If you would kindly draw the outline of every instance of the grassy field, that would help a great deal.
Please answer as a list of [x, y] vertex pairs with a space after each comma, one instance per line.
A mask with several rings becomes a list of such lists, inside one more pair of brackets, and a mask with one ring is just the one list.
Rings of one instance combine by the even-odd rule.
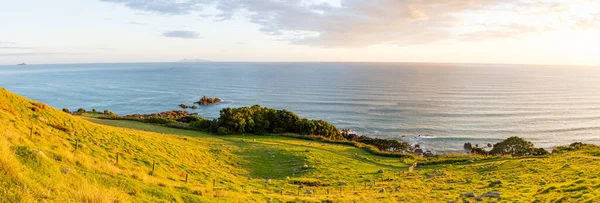
[[[76, 117], [1, 89], [0, 94], [0, 202], [279, 202], [447, 202], [480, 201], [487, 202], [600, 202], [600, 148], [593, 146], [545, 157], [499, 158], [473, 156], [471, 161], [464, 161], [465, 155], [450, 155], [431, 158], [406, 159], [379, 157], [353, 147], [277, 136], [218, 136], [201, 132], [177, 129], [131, 121]], [[408, 169], [414, 162], [425, 163], [412, 170]], [[486, 193], [493, 197], [476, 197]], [[460, 197], [462, 193], [470, 197]]]

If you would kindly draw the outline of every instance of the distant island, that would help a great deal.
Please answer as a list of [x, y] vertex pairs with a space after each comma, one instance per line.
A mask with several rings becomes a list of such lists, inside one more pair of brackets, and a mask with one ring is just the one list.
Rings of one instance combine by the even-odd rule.
[[25, 63], [16, 64], [19, 66], [23, 66], [27, 64]]
[[193, 103], [195, 103], [201, 105], [207, 105], [220, 103], [222, 100], [218, 98], [212, 98], [205, 96], [204, 96], [198, 101]]
[[205, 62], [212, 62], [208, 60], [198, 59], [183, 59], [178, 62], [186, 63], [190, 63]]

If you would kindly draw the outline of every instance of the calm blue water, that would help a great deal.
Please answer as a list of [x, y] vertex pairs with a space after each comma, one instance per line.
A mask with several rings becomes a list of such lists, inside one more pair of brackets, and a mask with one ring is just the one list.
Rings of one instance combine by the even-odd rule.
[[92, 64], [0, 66], [0, 86], [29, 98], [41, 101], [57, 108], [108, 109], [119, 114], [148, 113], [177, 109], [180, 103], [190, 104], [204, 95], [222, 98], [225, 102], [212, 106], [203, 106], [196, 110], [201, 116], [209, 118], [217, 117], [220, 108], [258, 104], [279, 109], [289, 109], [304, 117], [326, 120], [341, 128], [349, 128], [361, 134], [421, 143], [439, 151], [460, 151], [464, 142], [484, 144], [501, 140], [510, 136], [522, 136], [538, 145], [546, 148], [578, 141], [600, 144], [600, 68], [499, 65], [406, 64], [400, 63], [133, 63], [129, 64]]

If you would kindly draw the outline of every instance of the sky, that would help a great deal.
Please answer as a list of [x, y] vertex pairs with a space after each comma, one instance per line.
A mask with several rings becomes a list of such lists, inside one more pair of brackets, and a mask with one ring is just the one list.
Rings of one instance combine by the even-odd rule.
[[531, 64], [600, 66], [600, 1], [596, 0], [51, 0], [0, 0], [0, 64], [89, 63], [132, 62], [166, 62], [194, 59], [217, 61], [268, 61], [404, 62]]

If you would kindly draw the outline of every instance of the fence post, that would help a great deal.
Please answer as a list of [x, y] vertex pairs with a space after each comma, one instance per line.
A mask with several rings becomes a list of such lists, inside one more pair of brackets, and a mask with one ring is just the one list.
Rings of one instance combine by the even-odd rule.
[[155, 162], [153, 159], [152, 170], [152, 174], [154, 174], [155, 166]]
[[119, 160], [119, 152], [116, 152], [116, 163], [118, 166]]
[[216, 185], [216, 179], [213, 179], [213, 187], [217, 186]]
[[76, 139], [75, 151], [78, 151], [78, 149], [79, 143], [78, 145], [79, 141], [80, 140]]
[[186, 171], [186, 176], [185, 183], [188, 183], [189, 172], [188, 174]]

